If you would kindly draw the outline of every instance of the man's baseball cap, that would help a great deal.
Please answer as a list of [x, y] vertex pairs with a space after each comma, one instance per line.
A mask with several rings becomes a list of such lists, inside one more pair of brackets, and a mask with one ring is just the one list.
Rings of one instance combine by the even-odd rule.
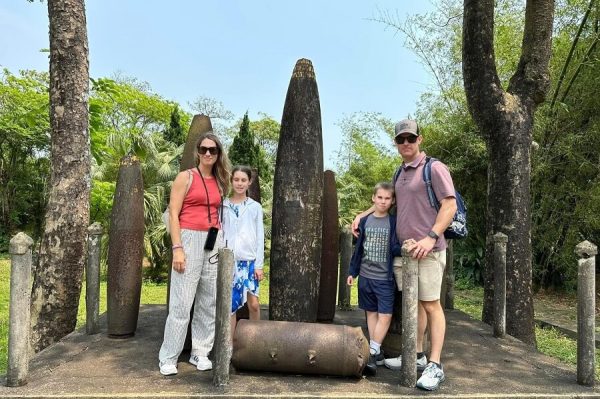
[[419, 130], [417, 122], [413, 120], [407, 119], [406, 119], [399, 122], [395, 125], [395, 137], [399, 135], [404, 133], [408, 133], [413, 135], [415, 136], [419, 136]]

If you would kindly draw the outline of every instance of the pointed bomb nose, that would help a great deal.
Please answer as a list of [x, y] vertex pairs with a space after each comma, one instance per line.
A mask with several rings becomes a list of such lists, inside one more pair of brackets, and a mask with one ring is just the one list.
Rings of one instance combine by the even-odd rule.
[[315, 74], [313, 66], [311, 61], [303, 58], [297, 61], [293, 71], [292, 78], [308, 78], [315, 79]]

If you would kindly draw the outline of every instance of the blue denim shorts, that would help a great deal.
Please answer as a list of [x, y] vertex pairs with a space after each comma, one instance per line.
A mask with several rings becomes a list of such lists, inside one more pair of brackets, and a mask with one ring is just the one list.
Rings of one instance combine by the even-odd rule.
[[358, 299], [359, 307], [365, 311], [381, 313], [382, 314], [392, 314], [393, 312], [394, 301], [396, 286], [393, 280], [376, 280], [360, 276], [359, 275], [358, 290]]

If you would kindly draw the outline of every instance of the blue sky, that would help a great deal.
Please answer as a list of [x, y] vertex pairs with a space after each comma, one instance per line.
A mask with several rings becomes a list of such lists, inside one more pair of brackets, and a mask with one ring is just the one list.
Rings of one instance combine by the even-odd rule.
[[[335, 0], [273, 1], [238, 1], [88, 0], [86, 4], [90, 54], [90, 73], [92, 77], [108, 77], [117, 72], [148, 82], [154, 91], [166, 98], [177, 101], [189, 111], [188, 103], [200, 96], [210, 97], [220, 101], [239, 118], [247, 109], [252, 120], [261, 111], [280, 121], [289, 80], [296, 61], [301, 58], [310, 58], [315, 69], [320, 96], [323, 130], [325, 167], [332, 168], [341, 138], [337, 124], [343, 117], [359, 111], [375, 111], [396, 121], [414, 113], [419, 97], [431, 82], [431, 78], [410, 50], [403, 48], [404, 38], [382, 24], [368, 19], [379, 17], [379, 10], [396, 13], [400, 16], [428, 11], [433, 6], [428, 2]], [[20, 69], [48, 70], [47, 54], [38, 51], [48, 47], [48, 20], [46, 3], [12, 0], [0, 3], [0, 65], [14, 72]]]

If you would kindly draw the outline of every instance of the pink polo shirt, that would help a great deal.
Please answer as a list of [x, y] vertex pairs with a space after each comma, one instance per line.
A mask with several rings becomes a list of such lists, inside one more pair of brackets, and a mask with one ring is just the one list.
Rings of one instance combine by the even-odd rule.
[[[425, 182], [423, 178], [423, 171], [426, 155], [424, 151], [412, 162], [404, 165], [395, 186], [395, 190], [397, 209], [397, 234], [400, 242], [412, 238], [418, 241], [425, 238], [435, 223], [437, 212], [429, 203]], [[455, 198], [455, 192], [451, 176], [446, 165], [439, 161], [431, 163], [431, 177], [433, 190], [438, 201], [450, 197]], [[433, 251], [443, 251], [447, 246], [445, 238], [441, 234], [434, 246]]]

